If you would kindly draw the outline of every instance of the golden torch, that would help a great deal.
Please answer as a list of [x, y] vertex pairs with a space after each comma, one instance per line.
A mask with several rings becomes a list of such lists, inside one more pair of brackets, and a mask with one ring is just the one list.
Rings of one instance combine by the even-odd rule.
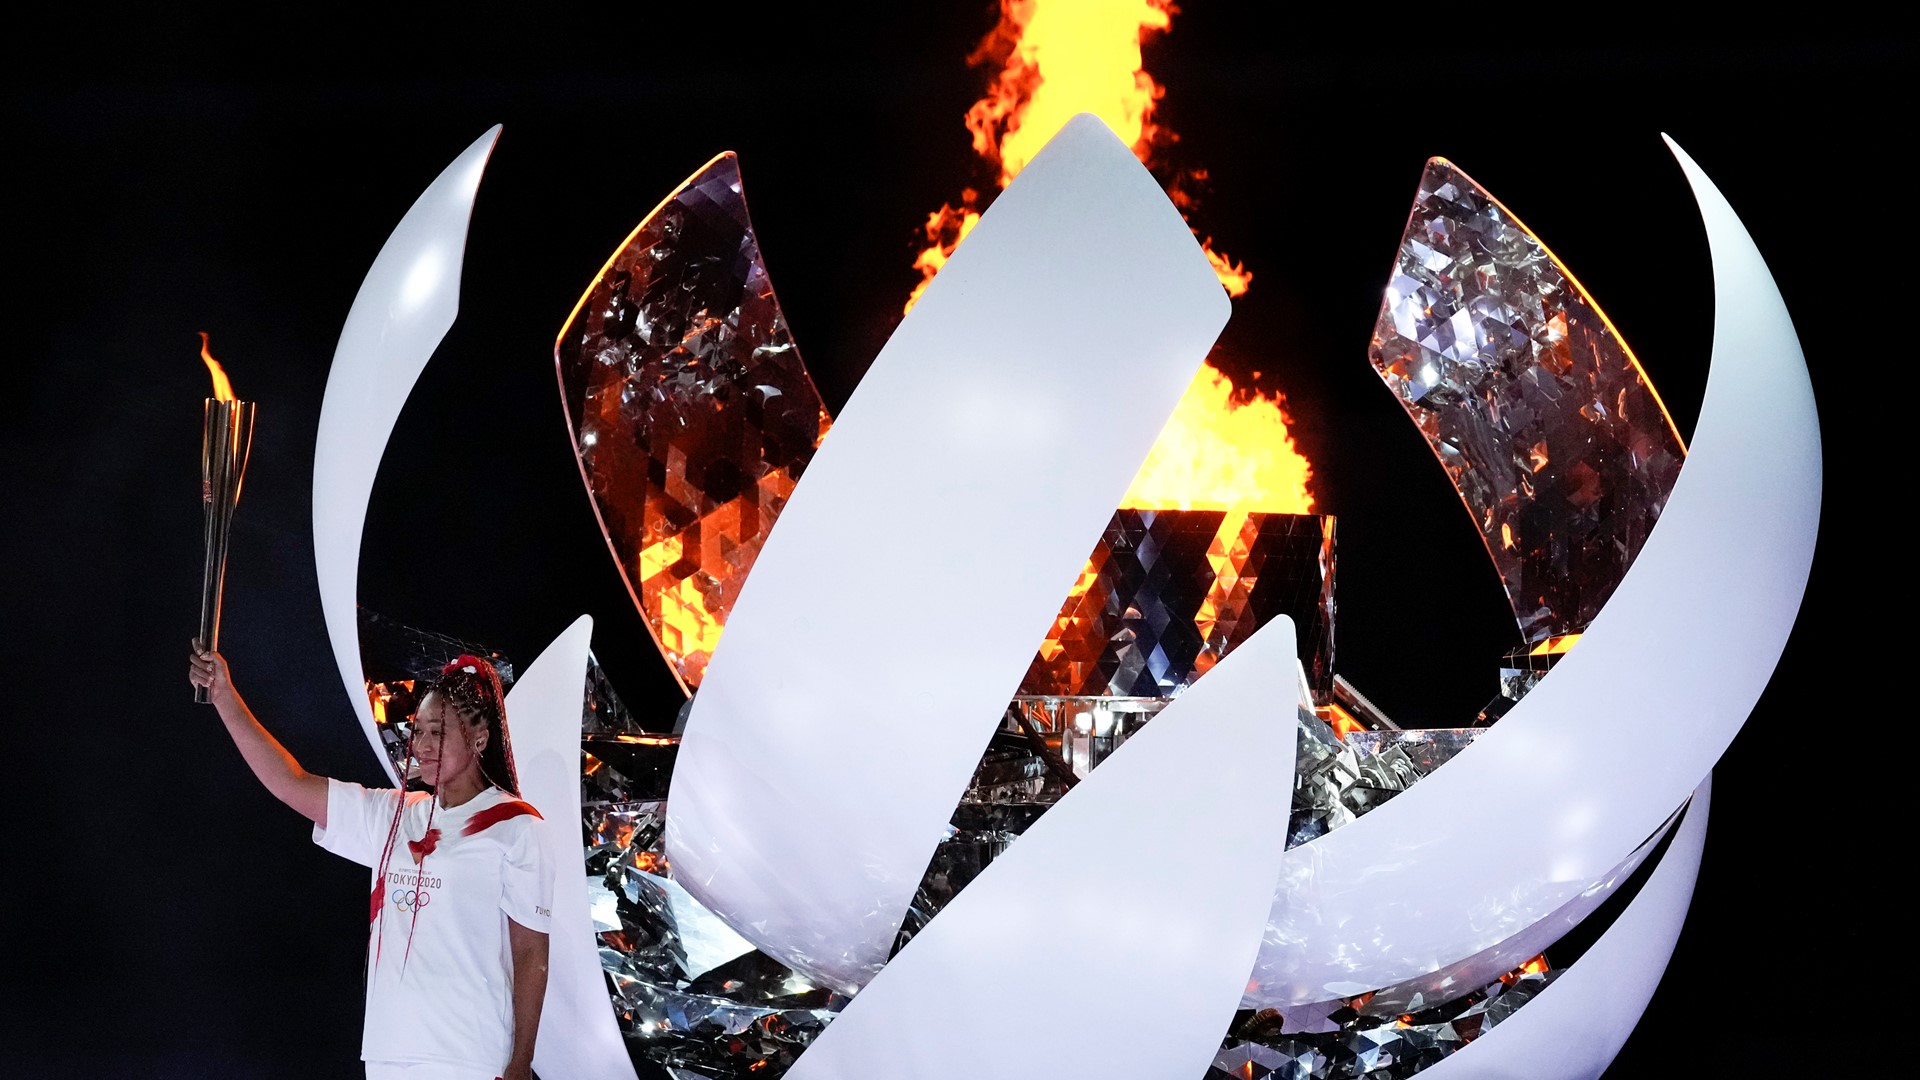
[[[222, 366], [212, 357], [207, 333], [201, 331], [202, 345], [201, 356], [213, 378], [214, 394], [205, 400], [202, 455], [202, 492], [205, 515], [203, 588], [198, 640], [209, 650], [218, 650], [221, 602], [230, 528], [249, 456], [255, 409], [254, 403], [237, 400]], [[195, 687], [195, 702], [210, 701], [207, 688]]]

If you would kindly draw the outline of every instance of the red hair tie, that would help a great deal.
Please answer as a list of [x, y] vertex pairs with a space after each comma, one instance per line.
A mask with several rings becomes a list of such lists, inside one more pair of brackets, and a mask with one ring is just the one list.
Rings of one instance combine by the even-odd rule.
[[442, 675], [450, 674], [457, 670], [464, 670], [469, 673], [478, 674], [485, 662], [469, 654], [462, 654], [442, 669]]

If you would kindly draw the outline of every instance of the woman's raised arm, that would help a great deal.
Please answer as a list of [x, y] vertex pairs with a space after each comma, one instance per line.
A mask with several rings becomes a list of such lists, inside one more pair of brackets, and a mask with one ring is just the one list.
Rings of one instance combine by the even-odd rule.
[[195, 686], [208, 688], [209, 696], [234, 743], [258, 779], [276, 797], [323, 828], [327, 825], [328, 780], [306, 771], [280, 743], [260, 725], [232, 685], [227, 664], [219, 654], [203, 647], [196, 639], [192, 646], [189, 681]]

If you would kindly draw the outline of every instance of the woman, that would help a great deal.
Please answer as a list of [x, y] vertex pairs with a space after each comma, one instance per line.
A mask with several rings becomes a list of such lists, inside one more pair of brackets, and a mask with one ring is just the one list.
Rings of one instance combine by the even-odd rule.
[[498, 676], [489, 662], [466, 655], [449, 665], [420, 700], [409, 750], [432, 794], [369, 788], [309, 773], [258, 723], [232, 684], [224, 658], [194, 642], [189, 681], [208, 690], [211, 701], [249, 767], [273, 795], [313, 821], [315, 843], [374, 870], [362, 1056], [370, 1080], [528, 1080], [546, 977], [550, 884], [541, 853], [540, 815], [518, 795]]

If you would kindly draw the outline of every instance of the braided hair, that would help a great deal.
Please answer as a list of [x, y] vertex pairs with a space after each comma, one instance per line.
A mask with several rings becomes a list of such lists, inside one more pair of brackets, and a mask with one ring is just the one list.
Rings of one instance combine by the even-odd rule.
[[467, 654], [463, 654], [445, 667], [420, 698], [423, 703], [428, 695], [439, 695], [460, 715], [470, 722], [483, 722], [490, 735], [480, 757], [480, 767], [487, 780], [515, 796], [519, 795], [517, 776], [507, 729], [502, 684], [496, 669], [489, 661]]

